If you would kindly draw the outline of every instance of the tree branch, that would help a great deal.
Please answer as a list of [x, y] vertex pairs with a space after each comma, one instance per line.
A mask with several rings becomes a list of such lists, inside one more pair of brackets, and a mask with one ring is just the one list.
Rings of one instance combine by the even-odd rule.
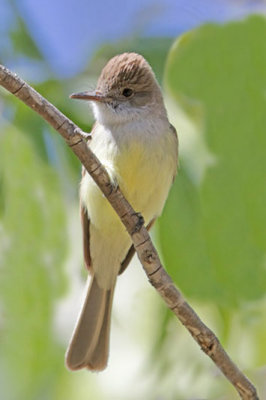
[[161, 264], [158, 254], [152, 243], [148, 233], [143, 224], [142, 218], [133, 209], [124, 197], [119, 188], [113, 189], [108, 174], [97, 158], [88, 147], [86, 140], [90, 136], [84, 132], [29, 85], [16, 75], [0, 64], [0, 85], [6, 89], [43, 117], [62, 136], [100, 188], [122, 221], [131, 237], [140, 261], [150, 282], [159, 293], [167, 305], [179, 319], [202, 349], [213, 361], [235, 388], [243, 400], [259, 400], [255, 387], [231, 360], [212, 331], [203, 323], [181, 294]]

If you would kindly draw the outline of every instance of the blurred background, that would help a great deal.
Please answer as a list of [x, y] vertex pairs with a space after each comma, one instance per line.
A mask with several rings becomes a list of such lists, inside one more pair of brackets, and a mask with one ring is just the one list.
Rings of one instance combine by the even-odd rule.
[[[265, 180], [266, 172], [266, 2], [242, 0], [157, 0], [118, 1], [56, 0], [0, 0], [0, 62], [16, 72], [83, 129], [88, 132], [94, 119], [86, 104], [68, 99], [70, 93], [95, 87], [101, 69], [110, 57], [124, 51], [136, 51], [145, 56], [152, 66], [163, 89], [170, 120], [177, 127], [180, 143], [180, 170], [164, 210], [153, 231], [153, 238], [170, 275], [206, 324], [213, 329], [233, 359], [258, 387], [261, 398], [266, 398], [265, 378], [266, 374], [266, 260], [265, 256], [266, 196]], [[78, 314], [86, 279], [82, 256], [78, 195], [80, 164], [56, 132], [19, 101], [0, 88], [0, 374], [1, 400], [57, 400], [74, 399], [117, 400], [150, 399], [154, 400], [237, 399], [235, 392], [208, 358], [203, 354], [187, 332], [170, 312], [150, 284], [136, 259], [118, 280], [114, 303], [109, 365], [106, 371], [95, 375], [86, 371], [70, 372], [64, 367], [64, 353]]]

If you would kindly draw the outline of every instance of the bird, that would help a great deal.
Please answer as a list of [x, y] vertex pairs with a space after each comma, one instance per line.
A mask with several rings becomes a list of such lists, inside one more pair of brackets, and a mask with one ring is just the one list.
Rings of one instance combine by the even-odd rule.
[[[92, 109], [95, 119], [88, 145], [102, 163], [109, 175], [112, 185], [120, 188], [125, 197], [136, 211], [143, 216], [148, 231], [160, 215], [177, 172], [178, 162], [178, 140], [176, 130], [169, 122], [161, 90], [151, 66], [141, 54], [127, 52], [115, 56], [109, 60], [101, 72], [95, 91], [86, 91], [72, 94], [70, 98], [88, 101]], [[121, 221], [90, 175], [83, 167], [80, 188], [80, 208], [83, 242], [84, 263], [90, 274], [86, 296], [66, 353], [66, 365], [71, 371], [86, 368], [91, 371], [102, 371], [108, 364], [112, 302], [118, 275], [124, 271], [133, 257], [135, 251], [130, 237]]]

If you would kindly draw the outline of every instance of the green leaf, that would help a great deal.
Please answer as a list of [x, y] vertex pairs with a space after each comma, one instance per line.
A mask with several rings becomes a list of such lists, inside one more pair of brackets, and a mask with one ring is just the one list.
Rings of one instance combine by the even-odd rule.
[[[191, 110], [186, 104], [198, 103], [203, 111], [203, 124], [198, 127], [197, 140], [202, 142], [213, 157], [214, 162], [206, 167], [202, 179], [198, 183], [192, 176], [188, 165], [197, 158], [197, 148], [192, 149], [191, 159], [181, 159], [181, 169], [176, 181], [163, 216], [159, 221], [159, 231], [164, 259], [170, 272], [174, 277], [176, 282], [186, 294], [195, 298], [213, 301], [222, 306], [228, 308], [246, 301], [260, 298], [265, 294], [266, 280], [265, 260], [266, 216], [266, 159], [265, 155], [266, 141], [265, 129], [266, 125], [266, 98], [265, 94], [266, 82], [266, 20], [262, 17], [252, 17], [244, 21], [231, 23], [223, 26], [213, 25], [204, 26], [179, 38], [170, 50], [165, 73], [165, 88], [169, 95], [177, 102], [185, 98], [181, 105], [189, 119]], [[182, 134], [180, 145], [182, 155]]]
[[10, 37], [12, 41], [13, 45], [13, 50], [18, 54], [23, 54], [23, 55], [31, 58], [41, 60], [42, 56], [37, 46], [32, 38], [24, 21], [20, 15], [16, 5], [12, 0], [9, 5], [12, 7], [13, 14], [16, 18], [16, 24], [11, 28], [10, 33]]
[[[64, 373], [63, 350], [56, 342], [53, 330], [53, 323], [55, 301], [62, 293], [65, 287], [65, 280], [62, 267], [66, 254], [66, 225], [63, 199], [61, 197], [60, 185], [54, 171], [37, 156], [29, 139], [13, 127], [6, 127], [1, 137], [0, 144], [1, 205], [0, 246], [1, 268], [0, 291], [1, 310], [4, 317], [1, 321], [1, 340], [0, 344], [1, 362], [4, 366], [3, 372], [5, 376], [2, 386], [2, 391], [8, 399], [51, 399], [59, 377]], [[14, 386], [9, 384], [15, 382]]]

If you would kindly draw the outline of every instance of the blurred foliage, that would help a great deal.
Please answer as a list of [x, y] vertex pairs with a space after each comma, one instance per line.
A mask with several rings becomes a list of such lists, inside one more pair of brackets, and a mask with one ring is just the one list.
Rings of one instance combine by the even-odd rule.
[[[63, 367], [60, 363], [60, 357], [62, 350], [55, 341], [52, 327], [53, 305], [65, 286], [65, 281], [62, 272], [62, 263], [66, 255], [65, 240], [65, 218], [62, 202], [59, 183], [51, 168], [41, 162], [36, 155], [33, 147], [27, 138], [13, 127], [5, 127], [5, 131], [1, 135], [0, 142], [1, 154], [0, 161], [2, 206], [1, 215], [1, 272], [0, 289], [1, 309], [3, 310], [1, 342], [1, 370], [5, 378], [1, 384], [1, 389], [10, 399], [27, 398], [51, 398], [55, 383], [62, 371]], [[16, 381], [16, 385], [9, 384]]]
[[[244, 21], [231, 23], [223, 26], [209, 24], [201, 27], [178, 38], [169, 53], [166, 66], [164, 83], [167, 94], [195, 125], [197, 138], [196, 143], [202, 142], [211, 156], [211, 162], [201, 165], [199, 160], [194, 171], [188, 165], [192, 159], [181, 158], [179, 173], [169, 197], [163, 215], [158, 224], [159, 240], [166, 265], [170, 274], [184, 293], [192, 299], [214, 303], [219, 307], [220, 316], [223, 320], [222, 338], [228, 345], [234, 334], [236, 326], [232, 324], [232, 318], [242, 315], [240, 325], [250, 331], [255, 364], [263, 365], [266, 361], [266, 354], [264, 340], [257, 341], [258, 331], [265, 338], [265, 311], [262, 306], [256, 314], [256, 328], [254, 330], [252, 314], [247, 312], [247, 303], [265, 298], [266, 278], [265, 260], [266, 230], [266, 160], [265, 156], [266, 140], [266, 99], [265, 95], [266, 79], [266, 18], [254, 16]], [[199, 149], [191, 143], [192, 153], [196, 160]], [[179, 121], [173, 116], [177, 130]], [[203, 174], [199, 177], [198, 170], [203, 170]], [[182, 156], [182, 139], [180, 145]], [[236, 348], [242, 344], [240, 340]]]
[[[52, 132], [45, 122], [18, 100], [1, 89], [0, 114], [0, 259], [1, 270], [0, 289], [1, 332], [0, 351], [1, 355], [0, 366], [0, 375], [1, 397], [6, 400], [29, 399], [55, 399], [58, 385], [66, 371], [64, 365], [64, 347], [57, 341], [54, 329], [54, 316], [56, 303], [67, 287], [66, 276], [62, 269], [68, 254], [67, 217], [67, 203], [65, 196], [69, 202], [74, 195], [65, 190], [69, 185], [62, 172], [70, 173], [69, 178], [77, 180], [79, 173], [79, 166], [71, 151], [62, 146], [63, 142], [56, 133]], [[47, 72], [48, 80], [34, 85], [36, 89], [51, 96], [53, 102], [63, 103], [67, 96], [63, 95], [64, 87], [63, 83], [52, 80], [51, 72], [30, 36], [24, 23], [14, 7], [15, 21], [9, 32], [13, 50], [1, 52], [1, 62], [7, 65], [15, 63], [19, 56], [23, 56], [27, 62], [30, 71], [32, 59], [36, 59]], [[74, 160], [69, 163], [66, 158]], [[52, 85], [53, 91], [48, 91]]]
[[12, 7], [12, 11], [16, 20], [16, 24], [10, 30], [10, 36], [13, 46], [13, 51], [16, 55], [20, 54], [27, 57], [34, 58], [38, 60], [42, 58], [39, 50], [37, 46], [32, 38], [28, 32], [27, 28], [24, 21], [20, 16], [14, 2], [10, 0], [10, 4]]
[[[187, 160], [182, 152], [183, 138], [180, 134], [181, 167], [163, 215], [158, 224], [159, 242], [168, 270], [182, 290], [192, 299], [214, 307], [205, 313], [219, 327], [224, 339], [235, 354], [241, 350], [238, 332], [244, 327], [247, 341], [251, 348], [254, 362], [246, 362], [248, 366], [265, 364], [265, 309], [261, 300], [265, 290], [265, 269], [263, 265], [265, 250], [265, 183], [262, 179], [265, 175], [265, 92], [266, 75], [265, 46], [265, 20], [259, 17], [223, 26], [206, 25], [179, 38], [168, 53], [172, 40], [168, 38], [131, 38], [101, 47], [83, 72], [71, 81], [56, 79], [31, 37], [26, 26], [14, 8], [15, 21], [8, 31], [13, 50], [1, 53], [1, 62], [8, 66], [15, 63], [19, 54], [27, 59], [29, 72], [34, 59], [46, 73], [33, 85], [36, 89], [86, 131], [90, 130], [92, 122], [87, 106], [68, 100], [70, 92], [87, 89], [87, 85], [94, 85], [102, 67], [111, 56], [124, 51], [135, 51], [144, 55], [151, 64], [159, 81], [162, 82], [165, 60], [168, 55], [164, 79], [164, 85], [167, 93], [185, 113], [198, 129], [199, 140], [205, 144], [214, 161], [211, 165], [197, 167], [204, 172], [200, 178], [191, 166], [196, 163], [193, 155]], [[67, 231], [70, 225], [69, 212], [72, 206], [78, 208], [77, 194], [80, 169], [79, 162], [57, 134], [51, 130], [41, 118], [12, 96], [1, 90], [0, 109], [0, 261], [1, 267], [0, 290], [1, 333], [0, 386], [6, 400], [34, 400], [103, 398], [90, 375], [69, 373], [63, 365], [65, 345], [57, 340], [54, 324], [55, 309], [59, 298], [71, 282], [67, 282], [64, 266], [69, 256], [69, 239]], [[190, 383], [183, 391], [176, 385], [176, 378], [186, 363], [193, 372], [193, 382], [202, 362], [201, 354], [198, 363], [186, 357], [187, 349], [177, 348], [182, 356], [177, 374], [173, 367], [176, 359], [169, 330], [173, 317], [162, 305], [156, 310], [159, 327], [155, 350], [160, 384], [150, 385], [144, 398], [187, 399], [197, 392], [190, 391]], [[211, 393], [210, 383], [205, 393]], [[172, 120], [179, 127], [174, 114]], [[129, 392], [128, 399], [133, 398]]]
[[[204, 132], [202, 138], [214, 159], [212, 165], [207, 166], [200, 183], [189, 176], [182, 164], [163, 217], [159, 224], [162, 249], [171, 273], [185, 293], [199, 299], [214, 301], [223, 307], [231, 308], [239, 306], [243, 301], [261, 298], [265, 293], [266, 271], [264, 263], [266, 246], [266, 189], [265, 185], [266, 167], [265, 151], [266, 145], [266, 115], [265, 110], [266, 102], [264, 90], [266, 86], [266, 19], [254, 17], [244, 22], [228, 24], [224, 26], [207, 25], [178, 39], [170, 51], [165, 72], [165, 85], [171, 96], [178, 102], [179, 98], [186, 98], [187, 103], [194, 101], [200, 102], [205, 117]], [[197, 275], [196, 280], [190, 278]], [[183, 100], [182, 107], [186, 107]]]

